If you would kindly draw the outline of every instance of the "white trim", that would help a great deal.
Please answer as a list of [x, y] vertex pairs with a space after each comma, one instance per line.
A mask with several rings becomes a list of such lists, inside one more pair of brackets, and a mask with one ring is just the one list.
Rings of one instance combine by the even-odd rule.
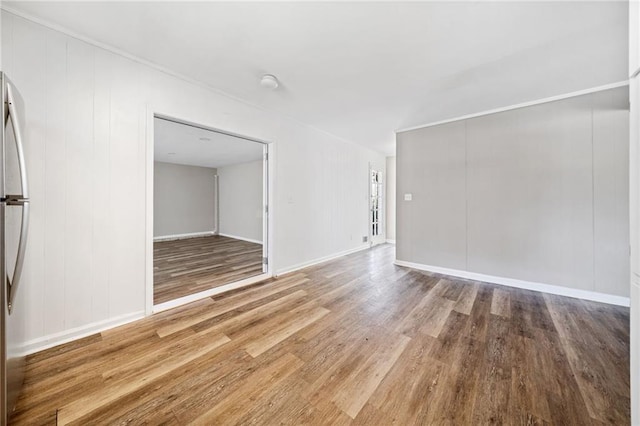
[[262, 274], [251, 277], [235, 282], [218, 287], [193, 294], [159, 304], [153, 306], [153, 314], [171, 309], [209, 297], [229, 291], [245, 287], [265, 280], [272, 277], [268, 274]]
[[154, 228], [154, 198], [153, 194], [154, 188], [154, 169], [155, 165], [154, 156], [154, 146], [155, 142], [154, 127], [154, 110], [149, 106], [147, 106], [144, 117], [145, 117], [145, 147], [146, 151], [145, 166], [146, 170], [145, 179], [145, 222], [146, 226], [145, 233], [145, 313], [147, 316], [153, 314], [153, 304], [154, 290], [153, 288], [154, 276], [153, 261], [154, 263], [153, 244], [154, 240], [153, 236]]
[[266, 205], [268, 209], [267, 213], [263, 215], [264, 221], [267, 226], [263, 226], [263, 237], [267, 243], [263, 247], [267, 250], [265, 255], [268, 259], [266, 274], [271, 277], [273, 274], [276, 256], [275, 253], [275, 227], [276, 211], [275, 206], [276, 154], [277, 142], [272, 142], [267, 145], [268, 160], [266, 162], [267, 167], [264, 174], [264, 178], [267, 183], [265, 187], [266, 195]]
[[470, 114], [425, 124], [395, 130], [396, 134], [413, 130], [421, 129], [449, 123], [468, 119], [507, 111], [527, 107], [556, 101], [603, 91], [630, 85], [628, 80], [618, 82], [582, 90], [545, 98], [498, 108]]
[[205, 232], [200, 232], [180, 234], [169, 235], [153, 237], [153, 242], [159, 241], [163, 241], [176, 240], [194, 238], [209, 236], [215, 235], [215, 231], [203, 231]]
[[427, 265], [398, 260], [396, 259], [394, 264], [400, 266], [462, 278], [507, 286], [558, 295], [610, 304], [628, 307], [630, 306], [630, 298], [626, 297], [613, 295], [566, 287], [495, 276], [487, 275], [471, 272]]
[[319, 258], [309, 261], [300, 263], [292, 266], [280, 269], [275, 273], [275, 277], [299, 270], [308, 267], [327, 262], [331, 260], [370, 248], [369, 244], [367, 243], [352, 249], [347, 250]]
[[41, 337], [26, 342], [21, 348], [22, 354], [27, 355], [47, 349], [82, 338], [144, 318], [146, 313], [140, 311], [92, 323], [71, 329]]
[[396, 244], [396, 240], [394, 239], [386, 239], [386, 243], [395, 245]]
[[223, 233], [218, 233], [219, 236], [221, 236], [235, 239], [249, 242], [259, 244], [263, 244], [263, 242], [255, 239], [252, 239], [234, 235]]
[[[181, 116], [179, 111], [162, 111], [148, 104], [144, 109], [146, 136], [145, 134], [146, 152], [146, 163], [145, 202], [146, 226], [145, 236], [146, 240], [145, 260], [146, 264], [145, 273], [145, 312], [147, 316], [155, 312], [177, 306], [215, 294], [232, 289], [239, 288], [245, 285], [245, 280], [223, 286], [154, 306], [153, 269], [153, 214], [154, 156], [154, 117], [158, 116], [189, 125], [193, 125], [198, 122]], [[263, 183], [265, 187], [265, 194], [264, 199], [268, 200], [268, 205], [273, 206], [275, 159], [275, 152], [276, 143], [242, 135], [204, 123], [198, 123], [198, 127], [231, 135], [265, 145], [269, 154], [267, 181]], [[266, 232], [266, 256], [268, 260], [267, 271], [259, 276], [248, 278], [252, 283], [271, 277], [273, 273], [274, 255], [273, 237], [275, 228], [274, 223], [275, 216], [274, 209], [270, 208], [269, 215], [264, 215], [267, 226], [263, 227]], [[254, 240], [243, 239], [251, 242], [264, 243]]]
[[[227, 130], [206, 125], [191, 121], [173, 117], [173, 116], [166, 115], [159, 113], [154, 113], [154, 118], [156, 118], [178, 124], [182, 124], [188, 126], [208, 131], [212, 131], [216, 133], [219, 133], [236, 138], [241, 139], [252, 142], [260, 143], [266, 145], [268, 145], [270, 142], [266, 140], [247, 136]], [[250, 162], [259, 161], [257, 160], [251, 160]], [[224, 166], [216, 166], [219, 167], [226, 167]], [[240, 162], [235, 164], [241, 164]]]

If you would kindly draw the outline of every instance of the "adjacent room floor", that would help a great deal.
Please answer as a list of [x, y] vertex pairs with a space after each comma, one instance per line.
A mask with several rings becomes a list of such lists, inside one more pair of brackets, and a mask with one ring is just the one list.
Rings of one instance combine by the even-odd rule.
[[281, 277], [251, 288], [204, 300], [28, 357], [25, 393], [18, 403], [16, 424], [55, 424], [96, 424], [296, 424], [424, 425], [439, 424], [629, 424], [629, 310], [625, 308], [435, 275], [393, 265], [394, 247], [387, 244]]
[[154, 304], [158, 304], [258, 275], [262, 273], [263, 245], [227, 237], [213, 236], [154, 242]]

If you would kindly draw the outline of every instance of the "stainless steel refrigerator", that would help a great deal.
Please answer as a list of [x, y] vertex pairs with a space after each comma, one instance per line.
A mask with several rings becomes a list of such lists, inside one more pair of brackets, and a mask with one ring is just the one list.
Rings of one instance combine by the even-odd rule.
[[23, 384], [25, 358], [23, 354], [24, 336], [24, 322], [26, 315], [20, 296], [21, 278], [26, 247], [29, 213], [29, 204], [27, 178], [23, 144], [24, 106], [19, 92], [4, 73], [0, 71], [0, 85], [3, 102], [0, 107], [3, 123], [0, 141], [0, 279], [5, 281], [0, 290], [1, 313], [0, 318], [0, 421], [3, 425], [8, 422]]

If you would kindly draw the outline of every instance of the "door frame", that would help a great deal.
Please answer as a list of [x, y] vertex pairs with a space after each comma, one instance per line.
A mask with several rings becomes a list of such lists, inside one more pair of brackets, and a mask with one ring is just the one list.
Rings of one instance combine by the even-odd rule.
[[[369, 163], [368, 174], [368, 217], [367, 221], [368, 225], [368, 231], [369, 247], [376, 245], [382, 244], [386, 242], [386, 168], [381, 169], [372, 163]], [[372, 218], [372, 186], [371, 177], [373, 171], [376, 171], [382, 175], [382, 182], [380, 186], [380, 197], [381, 201], [378, 210], [379, 219], [378, 217], [379, 234], [375, 238], [379, 239], [375, 242], [372, 230], [373, 221]]]
[[[273, 245], [274, 237], [274, 222], [273, 203], [275, 167], [275, 142], [265, 140], [233, 132], [187, 118], [173, 112], [169, 112], [147, 106], [146, 110], [145, 131], [146, 135], [145, 182], [145, 315], [146, 316], [231, 290], [241, 288], [269, 278], [273, 276], [274, 255]], [[155, 117], [228, 135], [254, 142], [263, 144], [263, 177], [263, 255], [266, 259], [266, 271], [258, 275], [156, 305], [153, 302], [153, 240], [154, 210], [153, 204], [154, 176], [154, 121]]]

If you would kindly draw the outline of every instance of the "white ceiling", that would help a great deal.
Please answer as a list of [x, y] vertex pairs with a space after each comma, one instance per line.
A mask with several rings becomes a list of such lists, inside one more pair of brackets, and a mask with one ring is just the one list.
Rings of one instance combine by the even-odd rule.
[[[473, 2], [394, 3], [390, 2], [287, 3], [137, 2], [4, 2], [12, 8], [53, 23], [205, 83], [250, 102], [280, 112], [354, 142], [390, 155], [395, 151], [394, 130], [621, 81], [626, 79], [628, 34], [627, 1], [585, 2]], [[276, 74], [282, 85], [272, 92], [258, 86], [259, 77], [265, 73]]]
[[245, 163], [260, 160], [263, 154], [263, 144], [232, 136], [196, 127], [162, 119], [154, 118], [154, 160], [161, 162], [216, 168], [234, 164]]

